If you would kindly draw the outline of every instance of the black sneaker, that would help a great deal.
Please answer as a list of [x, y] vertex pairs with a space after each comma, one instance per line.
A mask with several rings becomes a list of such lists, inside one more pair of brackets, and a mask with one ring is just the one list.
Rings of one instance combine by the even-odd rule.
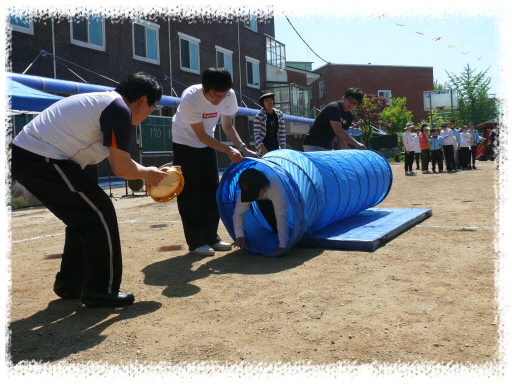
[[70, 284], [62, 281], [56, 280], [54, 284], [53, 289], [56, 295], [64, 299], [79, 299], [81, 296], [82, 287], [77, 285]]
[[81, 302], [88, 307], [96, 308], [99, 307], [107, 307], [112, 308], [121, 307], [133, 304], [135, 300], [135, 298], [133, 294], [121, 291], [119, 291], [116, 293], [109, 294], [105, 294], [97, 293], [83, 289], [81, 292]]
[[476, 170], [477, 169], [475, 165], [474, 166], [473, 164], [472, 169]]

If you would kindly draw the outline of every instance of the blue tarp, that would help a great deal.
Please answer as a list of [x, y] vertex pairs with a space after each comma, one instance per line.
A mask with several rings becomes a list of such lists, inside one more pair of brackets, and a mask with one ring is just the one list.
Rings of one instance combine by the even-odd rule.
[[[57, 92], [73, 94], [110, 91], [114, 90], [115, 88], [92, 84], [36, 76], [13, 73], [7, 73], [7, 76], [19, 83], [24, 84], [37, 90], [52, 92]], [[175, 97], [163, 95], [158, 104], [159, 105], [174, 107], [178, 107], [182, 99]], [[295, 116], [284, 114], [284, 120], [300, 124], [312, 124], [314, 120], [309, 118]], [[260, 109], [251, 109], [243, 107], [239, 107], [238, 115], [255, 117]]]
[[62, 99], [63, 97], [43, 92], [17, 82], [8, 77], [7, 79], [6, 86], [8, 95], [11, 96], [11, 109], [17, 111], [40, 112], [49, 107], [49, 106]]

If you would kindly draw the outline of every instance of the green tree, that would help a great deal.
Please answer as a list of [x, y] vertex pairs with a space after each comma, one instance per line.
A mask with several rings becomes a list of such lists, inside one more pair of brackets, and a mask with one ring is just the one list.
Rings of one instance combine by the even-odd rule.
[[449, 89], [448, 83], [442, 83], [437, 80], [434, 80], [434, 90], [444, 90]]
[[385, 97], [379, 96], [372, 94], [365, 94], [365, 97], [363, 101], [354, 112], [355, 114], [354, 122], [351, 127], [361, 131], [361, 141], [367, 148], [371, 148], [370, 143], [370, 139], [374, 128], [381, 126], [385, 126], [389, 128], [391, 124], [382, 120], [381, 113], [386, 106], [387, 100]]
[[454, 110], [455, 121], [457, 126], [466, 125], [472, 121], [477, 125], [493, 118], [493, 113], [496, 109], [497, 105], [496, 99], [489, 94], [491, 78], [486, 76], [488, 69], [475, 74], [476, 69], [471, 69], [468, 63], [463, 71], [458, 75], [447, 72], [449, 79], [448, 84], [451, 89], [457, 89], [458, 93], [458, 98], [459, 108]]
[[391, 97], [391, 105], [387, 106], [380, 114], [383, 121], [386, 121], [392, 125], [387, 129], [388, 133], [392, 133], [399, 134], [403, 133], [405, 126], [408, 122], [412, 122], [413, 116], [412, 112], [407, 110], [406, 105], [406, 98], [395, 98]]

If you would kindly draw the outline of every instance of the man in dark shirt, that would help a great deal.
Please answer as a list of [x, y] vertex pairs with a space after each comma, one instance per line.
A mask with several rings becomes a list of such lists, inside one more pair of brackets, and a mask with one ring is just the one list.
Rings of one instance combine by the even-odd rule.
[[304, 139], [304, 152], [332, 150], [332, 142], [336, 136], [338, 139], [338, 147], [341, 149], [348, 149], [347, 144], [351, 144], [357, 149], [366, 149], [366, 147], [351, 137], [347, 131], [351, 125], [354, 117], [353, 112], [360, 104], [363, 100], [364, 96], [364, 92], [359, 88], [350, 88], [345, 92], [345, 96], [341, 100], [329, 103], [319, 114]]

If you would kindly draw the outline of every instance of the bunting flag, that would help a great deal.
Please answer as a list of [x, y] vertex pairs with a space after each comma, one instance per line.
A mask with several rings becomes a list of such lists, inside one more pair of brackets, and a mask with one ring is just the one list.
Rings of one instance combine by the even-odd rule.
[[[386, 14], [381, 14], [377, 16], [381, 19], [386, 17]], [[433, 41], [437, 41], [441, 40], [441, 37], [437, 37], [432, 39]], [[465, 51], [461, 53], [465, 55], [471, 53], [470, 51]], [[406, 25], [398, 23], [395, 24], [398, 26], [405, 27]], [[449, 45], [446, 47], [451, 48], [456, 48], [456, 46], [454, 45]], [[419, 35], [424, 35], [424, 33], [415, 31], [417, 32], [414, 32]], [[481, 60], [484, 56], [482, 56], [477, 59], [477, 60]], [[502, 71], [504, 70], [502, 69], [501, 69]]]

